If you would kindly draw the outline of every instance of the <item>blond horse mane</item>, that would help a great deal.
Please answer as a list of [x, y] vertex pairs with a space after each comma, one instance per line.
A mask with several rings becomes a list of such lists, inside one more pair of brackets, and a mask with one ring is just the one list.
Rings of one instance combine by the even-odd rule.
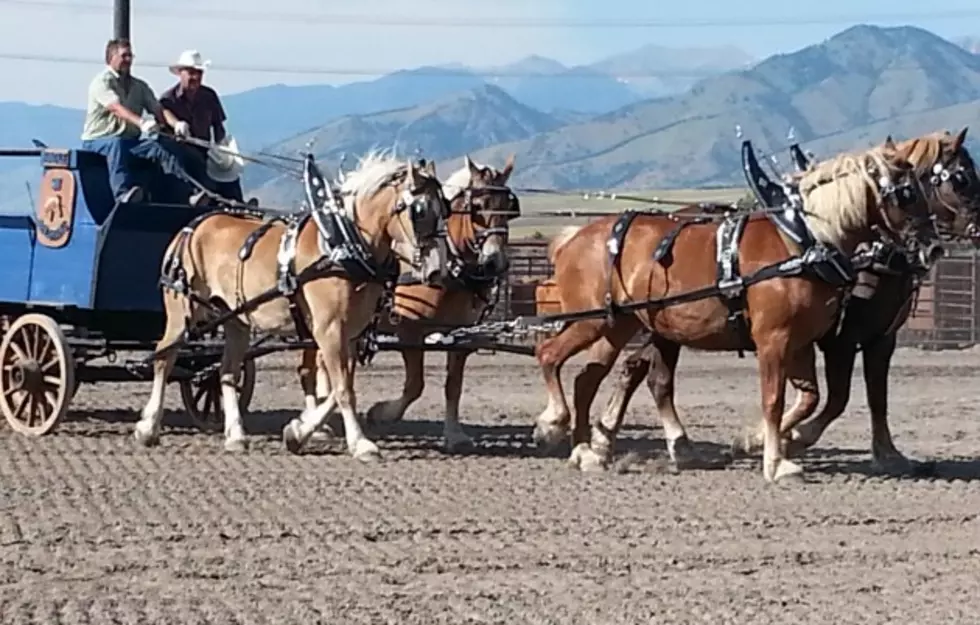
[[[471, 186], [472, 182], [472, 173], [469, 166], [464, 162], [463, 166], [451, 174], [443, 184], [444, 193], [448, 202], [454, 201], [463, 191]], [[488, 165], [483, 165], [473, 161], [473, 166], [478, 169], [488, 169], [491, 173], [491, 177], [496, 178], [502, 173], [493, 167]]]
[[874, 168], [882, 175], [894, 176], [903, 172], [892, 164], [889, 151], [881, 145], [859, 153], [845, 153], [815, 164], [807, 171], [796, 176], [804, 204], [805, 218], [815, 237], [822, 242], [844, 250], [850, 235], [868, 226], [868, 211], [874, 207], [869, 204], [869, 189], [874, 202], [879, 202], [878, 181], [872, 178], [868, 170]]
[[351, 197], [351, 201], [344, 201], [344, 208], [348, 218], [354, 219], [355, 202], [360, 198], [369, 200], [382, 190], [388, 187], [394, 176], [406, 169], [410, 163], [397, 158], [394, 154], [380, 150], [369, 152], [359, 159], [358, 166], [350, 172], [346, 173], [340, 187], [342, 195]]
[[943, 152], [943, 141], [951, 137], [946, 133], [937, 132], [898, 143], [900, 145], [911, 144], [911, 148], [906, 158], [918, 174], [931, 173], [931, 168], [939, 159]]
[[570, 225], [562, 228], [549, 242], [547, 248], [547, 257], [553, 265], [556, 261], [557, 256], [560, 251], [578, 232], [582, 230], [584, 226], [580, 225]]

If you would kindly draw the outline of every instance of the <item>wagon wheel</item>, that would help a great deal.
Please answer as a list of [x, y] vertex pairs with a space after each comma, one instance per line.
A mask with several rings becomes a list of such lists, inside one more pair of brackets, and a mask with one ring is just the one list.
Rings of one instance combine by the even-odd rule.
[[42, 436], [53, 430], [66, 412], [77, 387], [75, 377], [75, 363], [64, 334], [56, 322], [48, 316], [37, 314], [28, 314], [15, 319], [0, 342], [0, 408], [11, 427], [19, 433], [31, 436]]
[[[184, 406], [194, 423], [201, 428], [207, 430], [222, 430], [224, 425], [224, 413], [221, 407], [221, 393], [219, 371], [216, 370], [198, 384], [193, 381], [180, 381], [179, 385], [181, 396]], [[246, 360], [243, 364], [237, 381], [240, 389], [239, 398], [239, 408], [243, 416], [248, 409], [253, 394], [255, 381], [255, 365], [253, 360]]]

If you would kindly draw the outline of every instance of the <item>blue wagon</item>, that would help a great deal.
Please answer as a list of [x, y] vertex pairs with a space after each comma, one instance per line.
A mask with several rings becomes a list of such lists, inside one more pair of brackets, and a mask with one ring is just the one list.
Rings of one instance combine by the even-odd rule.
[[[14, 431], [38, 437], [52, 431], [66, 413], [80, 382], [119, 381], [144, 381], [152, 378], [152, 367], [139, 355], [120, 355], [152, 351], [163, 332], [164, 318], [159, 280], [163, 252], [174, 235], [204, 209], [188, 205], [181, 181], [147, 162], [151, 169], [148, 202], [114, 203], [103, 156], [81, 149], [0, 150], [4, 158], [38, 158], [41, 182], [34, 188], [32, 206], [19, 213], [0, 216], [0, 410]], [[179, 383], [183, 402], [190, 416], [203, 427], [221, 423], [217, 368], [221, 351], [220, 337], [214, 336], [182, 348], [171, 380]], [[247, 410], [254, 386], [254, 364], [250, 359], [243, 368], [240, 398], [242, 410]]]

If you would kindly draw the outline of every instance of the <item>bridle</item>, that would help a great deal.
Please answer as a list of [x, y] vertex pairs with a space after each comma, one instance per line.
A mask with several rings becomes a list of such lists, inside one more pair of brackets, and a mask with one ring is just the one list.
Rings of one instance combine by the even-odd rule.
[[[977, 213], [977, 208], [971, 205], [969, 209], [965, 208], [961, 203], [958, 207], [945, 200], [945, 194], [941, 191], [942, 185], [949, 185], [952, 194], [958, 198], [980, 195], [980, 185], [975, 168], [965, 166], [957, 156], [958, 152], [953, 155], [953, 167], [941, 161], [937, 161], [926, 175], [936, 201], [953, 216], [951, 220], [937, 219], [937, 229], [941, 237], [947, 241], [960, 236], [951, 229], [950, 222], [954, 223], [959, 219], [964, 217], [964, 209], [973, 214]], [[971, 219], [962, 235], [972, 239], [980, 238], [980, 230], [975, 219]]]
[[[397, 259], [416, 269], [422, 268], [423, 243], [441, 239], [447, 240], [446, 218], [448, 214], [447, 205], [440, 185], [437, 193], [431, 194], [428, 189], [428, 185], [439, 181], [423, 173], [427, 183], [416, 187], [410, 185], [402, 189], [391, 209], [390, 213], [406, 240], [411, 241], [412, 253], [410, 258], [400, 252], [397, 245], [392, 245], [391, 252]], [[430, 202], [434, 196], [439, 203], [440, 210], [435, 215], [435, 227], [428, 228], [432, 216], [429, 211]], [[403, 182], [408, 176], [407, 170], [396, 173], [389, 178], [388, 183]], [[408, 213], [409, 220], [412, 225], [412, 234], [408, 233], [403, 222], [399, 217], [403, 213]], [[354, 217], [356, 227], [356, 211]]]
[[[509, 238], [509, 220], [520, 216], [520, 203], [518, 198], [508, 186], [487, 185], [479, 187], [467, 187], [449, 201], [450, 213], [467, 215], [470, 219], [473, 229], [473, 236], [465, 239], [462, 244], [473, 254], [478, 255], [485, 242], [493, 236], [501, 236], [506, 244]], [[492, 211], [490, 215], [503, 215], [507, 218], [502, 225], [492, 226], [481, 226], [476, 223], [476, 215], [488, 215], [487, 211], [473, 202], [474, 197], [488, 196], [493, 197], [504, 195], [507, 199], [507, 208], [502, 211]], [[447, 244], [454, 254], [460, 255], [460, 251], [450, 237], [447, 237]], [[453, 204], [462, 198], [464, 207], [458, 210], [453, 208]]]

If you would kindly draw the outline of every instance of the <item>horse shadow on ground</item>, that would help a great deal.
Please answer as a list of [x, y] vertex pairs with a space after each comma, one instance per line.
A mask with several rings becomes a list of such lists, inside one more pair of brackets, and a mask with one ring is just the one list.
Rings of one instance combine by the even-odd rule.
[[829, 447], [808, 450], [805, 454], [792, 460], [803, 463], [806, 473], [811, 474], [834, 476], [848, 476], [907, 481], [955, 480], [968, 481], [980, 480], [980, 458], [922, 458], [911, 456], [907, 457], [911, 462], [910, 471], [900, 470], [890, 467], [879, 467], [873, 462], [869, 451], [864, 449], [850, 449]]
[[[491, 424], [462, 424], [463, 430], [474, 440], [474, 445], [453, 454], [445, 452], [443, 434], [444, 423], [442, 419], [407, 419], [391, 423], [370, 423], [360, 414], [365, 434], [380, 445], [383, 451], [393, 451], [402, 460], [450, 458], [461, 456], [480, 457], [546, 458], [567, 459], [571, 453], [570, 443], [546, 449], [538, 446], [533, 439], [533, 425]], [[661, 428], [640, 424], [623, 427], [617, 439], [613, 467], [620, 472], [636, 471], [646, 464], [665, 465], [668, 461], [666, 442], [653, 432]], [[112, 438], [131, 434], [141, 414], [136, 409], [108, 409], [74, 413], [65, 421], [72, 426], [64, 435], [88, 438]], [[297, 410], [261, 410], [246, 412], [242, 418], [247, 437], [263, 439], [268, 443], [281, 442], [283, 429], [288, 422], [300, 414]], [[182, 410], [166, 410], [162, 420], [164, 438], [187, 438], [220, 435], [224, 427], [219, 422], [203, 427]], [[733, 460], [730, 446], [704, 441], [691, 441], [699, 461], [689, 468], [709, 470], [727, 468]], [[337, 453], [337, 445], [343, 445], [344, 431], [342, 417], [334, 412], [327, 421], [328, 441], [309, 441], [302, 453], [306, 455], [328, 455]]]
[[[875, 467], [866, 448], [815, 447], [792, 459], [802, 464], [807, 475], [848, 476], [909, 481], [953, 480], [970, 481], [980, 480], [980, 458], [948, 458], [927, 459], [910, 457], [914, 464], [911, 472], [888, 471]], [[569, 444], [545, 450], [533, 442], [533, 425], [491, 424], [464, 424], [463, 429], [474, 440], [474, 446], [462, 451], [460, 455], [481, 457], [548, 458], [567, 459], [572, 451]], [[444, 452], [442, 419], [408, 419], [388, 424], [366, 423], [362, 415], [363, 430], [386, 450], [395, 451], [404, 460], [418, 459], [451, 458], [457, 455]], [[617, 440], [613, 468], [623, 473], [641, 471], [647, 466], [662, 468], [669, 464], [665, 440], [660, 435], [658, 427], [641, 424], [632, 424], [623, 428]], [[137, 410], [113, 409], [73, 413], [65, 422], [73, 425], [64, 435], [88, 438], [110, 438], [120, 436], [120, 431], [130, 432], [140, 416]], [[684, 466], [684, 470], [724, 470], [735, 464], [761, 460], [761, 452], [747, 454], [734, 450], [732, 445], [702, 440], [691, 440], [697, 461]], [[295, 410], [251, 411], [242, 416], [247, 436], [281, 442], [283, 427], [300, 413]], [[165, 437], [191, 437], [221, 433], [221, 425], [202, 429], [184, 410], [166, 410], [163, 421]], [[340, 414], [334, 414], [327, 422], [337, 443], [343, 444], [343, 426]], [[303, 453], [317, 456], [337, 452], [312, 443]]]
[[[463, 455], [481, 457], [524, 457], [567, 459], [572, 451], [570, 442], [550, 448], [539, 447], [533, 440], [534, 425], [492, 424], [463, 423], [462, 427], [475, 444], [462, 451]], [[388, 449], [397, 449], [410, 455], [432, 457], [431, 453], [444, 451], [444, 420], [423, 418], [398, 421], [391, 423], [372, 423], [367, 425], [365, 431]], [[616, 442], [616, 460], [628, 457], [628, 464], [634, 466], [649, 462], [664, 462], [667, 458], [666, 441], [651, 433], [661, 428], [644, 425], [629, 425], [622, 430]], [[699, 459], [698, 468], [709, 470], [725, 468], [732, 462], [731, 447], [710, 442], [694, 442], [693, 446]], [[342, 426], [338, 419], [334, 423], [336, 433], [342, 433]], [[456, 454], [445, 454], [449, 457]]]
[[[121, 429], [130, 432], [141, 417], [139, 410], [115, 409], [75, 412], [63, 421], [72, 426], [69, 434], [73, 436], [95, 438], [118, 436]], [[243, 416], [243, 422], [247, 435], [281, 438], [282, 428], [299, 413], [289, 410], [247, 412]], [[209, 426], [203, 426], [197, 423], [184, 410], [165, 410], [162, 422], [164, 436], [188, 437], [223, 431], [223, 425], [219, 423]]]

